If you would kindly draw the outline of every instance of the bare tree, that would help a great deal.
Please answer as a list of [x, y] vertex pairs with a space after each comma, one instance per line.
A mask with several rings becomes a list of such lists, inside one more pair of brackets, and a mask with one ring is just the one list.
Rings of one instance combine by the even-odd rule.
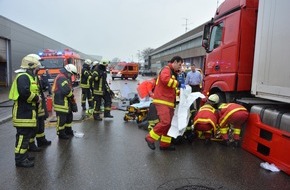
[[137, 56], [143, 59], [144, 63], [145, 61], [148, 57], [150, 54], [151, 53], [152, 53], [154, 49], [153, 49], [149, 47], [145, 49], [140, 52], [139, 50]]

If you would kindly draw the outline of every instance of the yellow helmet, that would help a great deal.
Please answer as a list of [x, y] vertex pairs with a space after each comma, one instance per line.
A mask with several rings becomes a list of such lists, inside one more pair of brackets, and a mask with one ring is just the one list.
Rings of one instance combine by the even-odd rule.
[[88, 65], [91, 65], [92, 63], [93, 62], [89, 59], [86, 59], [84, 63]]
[[22, 60], [20, 68], [21, 67], [23, 69], [33, 69], [39, 66], [41, 66], [40, 60], [41, 60], [40, 56], [39, 56], [36, 54], [28, 54], [30, 55], [26, 55]]
[[110, 62], [106, 59], [102, 59], [100, 62], [101, 65], [107, 66], [109, 63]]
[[213, 94], [209, 96], [208, 100], [213, 103], [216, 104], [220, 103], [219, 102], [219, 96], [217, 94]]
[[66, 64], [68, 65], [65, 65], [64, 69], [65, 67], [66, 71], [72, 74], [76, 74], [75, 75], [77, 74], [77, 69], [75, 65], [71, 64]]

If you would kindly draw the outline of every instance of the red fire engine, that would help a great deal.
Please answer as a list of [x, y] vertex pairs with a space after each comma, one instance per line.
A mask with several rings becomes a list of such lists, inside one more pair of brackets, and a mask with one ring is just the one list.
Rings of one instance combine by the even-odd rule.
[[[50, 49], [46, 49], [42, 52], [39, 52], [39, 56], [42, 58], [41, 65], [42, 63], [42, 67], [40, 70], [38, 74], [41, 75], [48, 69], [49, 73], [51, 76], [51, 78], [49, 82], [53, 82], [54, 78], [60, 73], [59, 69], [63, 68], [66, 64], [74, 64], [77, 68], [79, 74], [81, 72], [82, 62], [80, 55], [75, 52], [74, 52], [69, 49], [64, 49], [64, 51], [58, 51]], [[74, 83], [78, 83], [79, 81], [79, 76], [73, 76], [72, 78], [72, 82]]]

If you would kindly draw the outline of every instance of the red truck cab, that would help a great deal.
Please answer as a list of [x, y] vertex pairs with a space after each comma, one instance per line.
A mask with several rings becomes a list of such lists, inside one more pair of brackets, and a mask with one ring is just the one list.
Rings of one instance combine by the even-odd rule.
[[240, 94], [249, 93], [251, 88], [251, 82], [253, 66], [255, 37], [257, 17], [258, 0], [233, 0], [229, 1], [224, 1], [217, 10], [215, 15], [211, 22], [205, 25], [202, 44], [205, 49], [206, 49], [207, 53], [205, 60], [204, 68], [203, 93], [206, 95], [217, 93], [223, 101], [232, 99]]

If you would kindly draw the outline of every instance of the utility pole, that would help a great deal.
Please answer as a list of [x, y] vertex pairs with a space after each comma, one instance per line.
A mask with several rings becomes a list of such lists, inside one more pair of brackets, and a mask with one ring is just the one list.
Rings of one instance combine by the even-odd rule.
[[185, 25], [185, 32], [187, 32], [187, 23], [188, 19], [186, 18], [184, 18], [186, 22]]
[[182, 18], [185, 19], [186, 23], [185, 21], [185, 24], [182, 25], [185, 26], [185, 32], [187, 32], [188, 28], [188, 26], [189, 24], [193, 24], [194, 23], [190, 23], [188, 24], [188, 18]]

